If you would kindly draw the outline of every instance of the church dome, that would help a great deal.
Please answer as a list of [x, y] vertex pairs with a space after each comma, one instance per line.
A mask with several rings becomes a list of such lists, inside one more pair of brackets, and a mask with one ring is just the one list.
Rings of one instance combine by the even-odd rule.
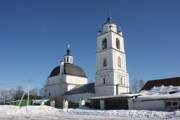
[[[63, 73], [69, 75], [79, 76], [82, 77], [86, 77], [86, 75], [82, 68], [80, 68], [80, 67], [73, 64], [66, 63], [65, 62], [64, 67]], [[60, 66], [58, 66], [54, 68], [51, 72], [49, 76], [49, 77], [53, 77], [59, 75], [60, 73]]]
[[50, 77], [56, 76], [59, 75], [60, 71], [60, 66], [58, 66], [54, 68], [51, 72], [49, 76]]

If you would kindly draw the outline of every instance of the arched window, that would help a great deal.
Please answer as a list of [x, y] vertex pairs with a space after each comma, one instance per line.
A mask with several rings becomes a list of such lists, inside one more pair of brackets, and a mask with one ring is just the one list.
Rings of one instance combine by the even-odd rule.
[[107, 65], [107, 59], [105, 57], [103, 60], [103, 67], [106, 67]]
[[120, 49], [120, 42], [118, 38], [116, 38], [116, 48], [119, 49]]
[[122, 62], [120, 57], [118, 57], [118, 67], [122, 67]]
[[107, 47], [107, 39], [104, 39], [102, 42], [102, 49], [106, 49]]

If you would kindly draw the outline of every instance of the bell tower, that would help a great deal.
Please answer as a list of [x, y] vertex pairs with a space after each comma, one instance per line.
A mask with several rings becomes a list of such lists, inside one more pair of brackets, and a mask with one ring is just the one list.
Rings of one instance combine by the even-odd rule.
[[122, 32], [118, 30], [118, 28], [116, 24], [112, 21], [111, 17], [108, 17], [106, 22], [102, 25], [102, 29], [98, 32], [97, 36], [96, 45], [97, 45], [96, 50], [96, 71], [95, 86], [95, 90], [96, 96], [119, 95], [118, 94], [124, 93], [128, 93], [129, 91], [129, 78], [126, 66], [126, 56], [124, 46], [124, 38]]

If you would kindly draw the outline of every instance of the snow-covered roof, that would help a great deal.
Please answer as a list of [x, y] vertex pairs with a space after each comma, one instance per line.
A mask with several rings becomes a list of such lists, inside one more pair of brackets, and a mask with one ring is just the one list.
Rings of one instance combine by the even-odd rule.
[[172, 99], [179, 98], [180, 100], [180, 86], [163, 86], [163, 85], [159, 87], [153, 87], [152, 89], [148, 90], [144, 90], [139, 93], [141, 95], [139, 96], [138, 96], [136, 100], [148, 101], [149, 100], [159, 100]]
[[88, 98], [92, 100], [95, 99], [105, 99], [118, 98], [131, 98], [132, 97], [139, 96], [138, 92], [137, 94], [130, 94], [129, 93], [125, 94], [114, 95], [108, 96], [100, 96]]
[[180, 94], [178, 95], [154, 95], [144, 96], [140, 96], [135, 100], [137, 100], [140, 101], [138, 100], [142, 101], [146, 101], [157, 100], [161, 100], [174, 99], [179, 98], [180, 100]]
[[65, 95], [70, 95], [79, 94], [90, 93], [94, 94], [95, 90], [94, 87], [94, 83], [88, 83], [90, 84], [86, 84], [81, 86], [76, 87], [65, 93]]
[[156, 80], [150, 80], [145, 84], [141, 90], [149, 90], [153, 88], [154, 86], [159, 87], [163, 85], [166, 86], [171, 86], [169, 85], [176, 86], [180, 86], [180, 77], [174, 77], [172, 78], [167, 78]]

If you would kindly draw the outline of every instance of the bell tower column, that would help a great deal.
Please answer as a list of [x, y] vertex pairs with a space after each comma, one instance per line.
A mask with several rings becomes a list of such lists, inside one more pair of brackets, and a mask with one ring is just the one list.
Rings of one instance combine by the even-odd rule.
[[110, 17], [109, 17], [102, 27], [102, 31], [99, 31], [97, 36], [96, 45], [97, 43], [96, 54], [96, 71], [95, 88], [96, 96], [119, 95], [118, 94], [124, 93], [128, 93], [129, 91], [129, 78], [126, 67], [126, 58], [124, 46], [124, 38], [122, 32], [119, 32], [117, 26], [114, 22], [113, 23]]

